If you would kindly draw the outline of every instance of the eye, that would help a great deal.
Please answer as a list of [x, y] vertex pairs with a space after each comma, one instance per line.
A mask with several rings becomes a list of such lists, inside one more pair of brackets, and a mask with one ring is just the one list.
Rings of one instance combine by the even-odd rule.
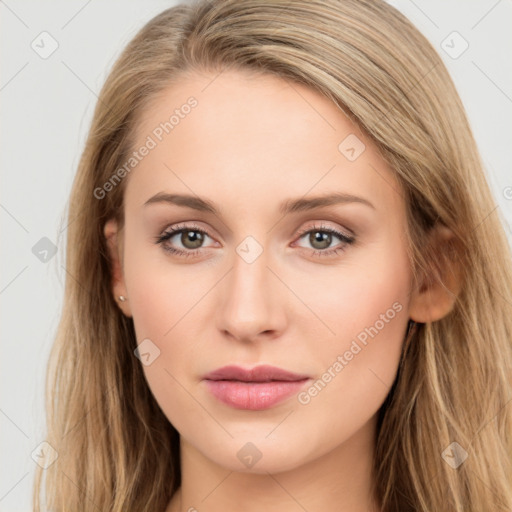
[[[329, 256], [337, 254], [346, 250], [347, 246], [355, 242], [355, 236], [345, 234], [333, 228], [321, 226], [315, 226], [299, 233], [300, 239], [307, 237], [307, 242], [311, 244], [314, 250], [313, 255], [318, 256]], [[333, 240], [333, 236], [343, 242], [333, 248], [329, 248], [331, 245]]]
[[[156, 243], [162, 245], [165, 250], [173, 254], [187, 257], [196, 255], [205, 239], [205, 237], [210, 238], [206, 231], [196, 226], [190, 225], [179, 225], [167, 230], [156, 238]], [[174, 244], [171, 244], [173, 238], [178, 238], [184, 249], [174, 247]]]

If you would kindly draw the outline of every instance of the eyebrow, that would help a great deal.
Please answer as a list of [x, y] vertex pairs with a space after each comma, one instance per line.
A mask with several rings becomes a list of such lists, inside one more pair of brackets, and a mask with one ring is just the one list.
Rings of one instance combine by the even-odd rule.
[[[337, 192], [329, 194], [307, 198], [290, 199], [283, 202], [279, 208], [279, 212], [284, 215], [292, 213], [307, 211], [318, 208], [328, 206], [339, 204], [358, 203], [366, 205], [375, 210], [375, 206], [368, 200], [355, 195]], [[189, 208], [218, 215], [218, 210], [212, 202], [198, 196], [185, 195], [181, 194], [172, 194], [164, 192], [160, 192], [147, 200], [143, 205], [146, 206], [157, 203], [166, 203]]]

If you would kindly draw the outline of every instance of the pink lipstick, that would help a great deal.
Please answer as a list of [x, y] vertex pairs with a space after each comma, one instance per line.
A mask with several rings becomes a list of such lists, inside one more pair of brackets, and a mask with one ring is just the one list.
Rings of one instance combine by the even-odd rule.
[[213, 371], [203, 377], [209, 391], [220, 401], [237, 409], [254, 410], [260, 410], [267, 409], [285, 400], [299, 391], [311, 377], [307, 375], [293, 373], [279, 368], [267, 365], [258, 366], [251, 369], [245, 369], [239, 366], [229, 365]]

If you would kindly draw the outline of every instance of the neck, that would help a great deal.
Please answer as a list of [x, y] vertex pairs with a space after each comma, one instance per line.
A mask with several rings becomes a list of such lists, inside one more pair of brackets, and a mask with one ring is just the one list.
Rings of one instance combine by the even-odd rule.
[[166, 512], [232, 512], [240, 510], [247, 512], [288, 512], [321, 510], [325, 512], [378, 512], [379, 508], [375, 501], [372, 490], [372, 469], [375, 432], [375, 419], [373, 419], [351, 438], [327, 453], [311, 458], [298, 467], [278, 472], [254, 472], [255, 466], [251, 472], [237, 472], [221, 467], [198, 451], [182, 438], [181, 449], [182, 486], [172, 498]]

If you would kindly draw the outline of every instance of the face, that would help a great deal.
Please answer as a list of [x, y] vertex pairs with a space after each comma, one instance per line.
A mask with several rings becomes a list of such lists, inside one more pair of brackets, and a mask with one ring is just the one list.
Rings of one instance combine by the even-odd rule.
[[[273, 77], [226, 71], [219, 75], [189, 74], [154, 100], [138, 125], [136, 149], [151, 146], [125, 180], [125, 223], [122, 233], [122, 274], [116, 290], [129, 298], [121, 307], [133, 318], [137, 339], [145, 356], [143, 369], [153, 395], [181, 438], [201, 456], [225, 468], [238, 471], [275, 472], [297, 467], [349, 444], [355, 438], [371, 439], [378, 411], [395, 378], [409, 314], [412, 276], [406, 250], [406, 224], [405, 207], [398, 183], [373, 144], [332, 102], [310, 89]], [[245, 370], [266, 364], [293, 373], [289, 382], [280, 374], [239, 374], [204, 376], [230, 364]], [[247, 455], [260, 459], [252, 466]]]

